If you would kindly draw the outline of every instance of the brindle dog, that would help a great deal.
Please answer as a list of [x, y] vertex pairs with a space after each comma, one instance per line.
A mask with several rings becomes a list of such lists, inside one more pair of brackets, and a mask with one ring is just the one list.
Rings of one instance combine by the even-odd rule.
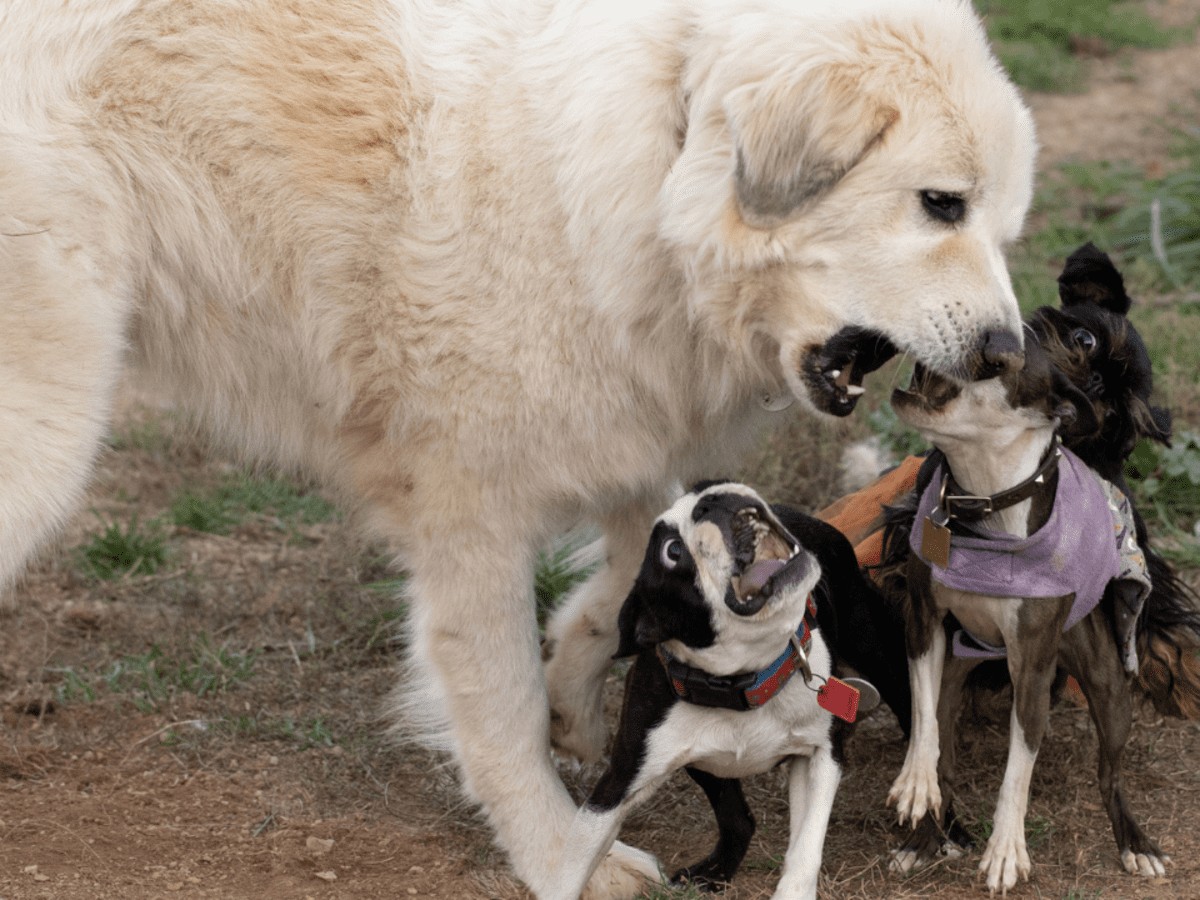
[[[1132, 818], [1121, 789], [1120, 756], [1131, 725], [1131, 700], [1121, 647], [1137, 639], [1143, 687], [1158, 708], [1177, 715], [1197, 710], [1200, 691], [1188, 649], [1196, 646], [1200, 623], [1192, 599], [1161, 558], [1146, 554], [1154, 587], [1139, 615], [1137, 586], [1130, 580], [1111, 580], [1098, 606], [1063, 633], [1075, 594], [1036, 599], [980, 595], [935, 582], [928, 558], [940, 555], [935, 545], [910, 554], [892, 534], [888, 562], [907, 556], [907, 630], [915, 717], [909, 754], [890, 797], [917, 828], [897, 855], [896, 866], [904, 871], [933, 856], [957, 829], [949, 798], [956, 754], [954, 734], [964, 683], [980, 658], [948, 655], [944, 620], [962, 626], [985, 644], [1005, 646], [1014, 689], [1010, 752], [993, 831], [981, 865], [990, 890], [1007, 890], [1030, 871], [1023, 826], [1030, 774], [1045, 725], [1056, 668], [1061, 665], [1081, 682], [1100, 735], [1100, 786], [1126, 870], [1145, 875], [1163, 874], [1165, 857]], [[917, 492], [923, 492], [944, 462], [962, 487], [954, 487], [985, 527], [1022, 536], [1038, 533], [1052, 516], [1059, 479], [1055, 428], [1087, 464], [1127, 492], [1121, 465], [1139, 436], [1169, 440], [1170, 415], [1149, 403], [1152, 381], [1145, 347], [1125, 316], [1130, 304], [1119, 275], [1105, 256], [1089, 244], [1071, 257], [1060, 281], [1063, 310], [1041, 309], [1031, 317], [1026, 368], [993, 382], [961, 388], [919, 368], [912, 389], [894, 394], [896, 411], [940, 448], [923, 470]], [[974, 528], [952, 520], [927, 524], [907, 511], [908, 524], [935, 535]], [[1144, 523], [1132, 512], [1130, 528], [1142, 550], [1148, 549]]]

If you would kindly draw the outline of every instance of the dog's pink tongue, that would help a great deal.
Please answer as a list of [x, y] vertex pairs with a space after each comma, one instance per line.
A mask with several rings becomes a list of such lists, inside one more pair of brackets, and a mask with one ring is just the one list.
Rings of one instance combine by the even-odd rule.
[[740, 580], [741, 588], [750, 593], [758, 593], [770, 578], [784, 567], [786, 561], [775, 559], [756, 561], [742, 573]]

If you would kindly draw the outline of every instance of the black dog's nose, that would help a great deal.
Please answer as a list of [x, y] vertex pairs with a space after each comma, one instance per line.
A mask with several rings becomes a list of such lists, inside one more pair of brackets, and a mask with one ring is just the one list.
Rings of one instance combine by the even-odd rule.
[[1024, 355], [1019, 336], [1007, 330], [993, 329], [984, 333], [979, 342], [978, 368], [974, 374], [975, 380], [981, 380], [998, 376], [1007, 372], [1020, 370], [1024, 363]]

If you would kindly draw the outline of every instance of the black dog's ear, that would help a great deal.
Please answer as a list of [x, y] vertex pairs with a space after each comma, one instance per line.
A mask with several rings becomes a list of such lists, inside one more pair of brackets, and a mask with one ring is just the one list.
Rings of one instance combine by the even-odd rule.
[[612, 658], [617, 659], [637, 655], [644, 646], [653, 646], [661, 642], [662, 636], [657, 623], [645, 608], [639, 588], [636, 584], [624, 602], [618, 616], [618, 628], [619, 642], [617, 651]]
[[1071, 253], [1058, 280], [1060, 298], [1064, 307], [1085, 303], [1092, 303], [1120, 315], [1126, 315], [1132, 302], [1125, 289], [1122, 277], [1107, 255], [1090, 242]]
[[1138, 422], [1144, 435], [1168, 447], [1171, 447], [1172, 429], [1172, 415], [1169, 409], [1156, 406], [1150, 406], [1148, 420]]
[[1100, 429], [1100, 423], [1090, 399], [1068, 378], [1055, 368], [1052, 377], [1052, 389], [1050, 399], [1051, 414], [1070, 426], [1070, 430], [1073, 434], [1086, 435], [1095, 435]]

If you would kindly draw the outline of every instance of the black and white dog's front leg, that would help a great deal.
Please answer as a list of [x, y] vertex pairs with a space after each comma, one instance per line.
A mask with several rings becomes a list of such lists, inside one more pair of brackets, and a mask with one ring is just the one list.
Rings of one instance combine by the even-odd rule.
[[842, 769], [835, 746], [825, 744], [816, 747], [811, 757], [797, 756], [791, 759], [789, 775], [790, 833], [789, 848], [785, 857], [782, 876], [772, 900], [815, 900], [826, 832]]
[[690, 766], [685, 771], [703, 790], [713, 810], [718, 826], [718, 841], [713, 851], [703, 859], [676, 872], [672, 877], [672, 883], [686, 883], [707, 891], [720, 891], [731, 882], [747, 852], [755, 829], [755, 820], [745, 799], [740, 780], [720, 777]]

